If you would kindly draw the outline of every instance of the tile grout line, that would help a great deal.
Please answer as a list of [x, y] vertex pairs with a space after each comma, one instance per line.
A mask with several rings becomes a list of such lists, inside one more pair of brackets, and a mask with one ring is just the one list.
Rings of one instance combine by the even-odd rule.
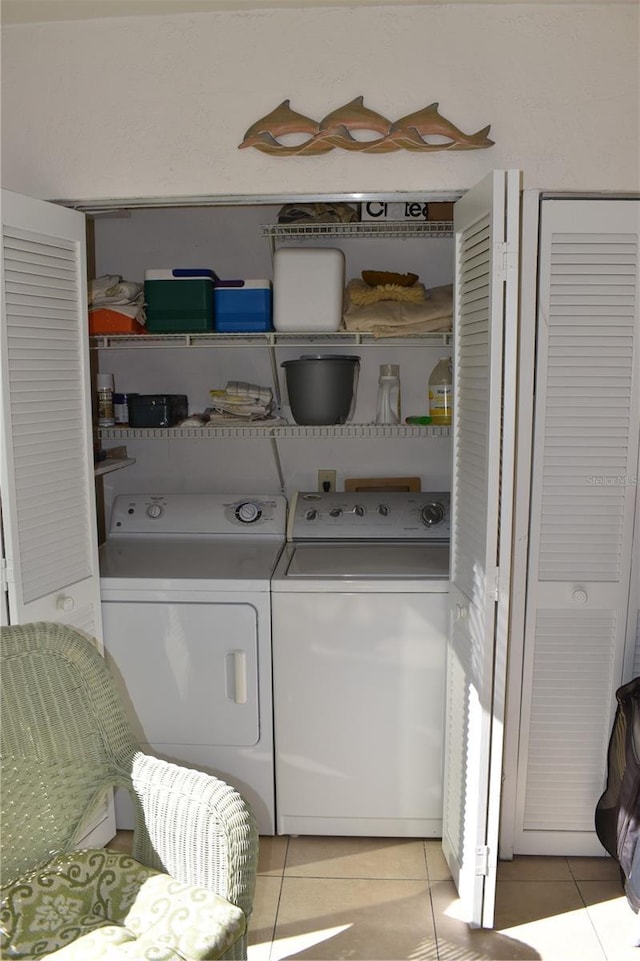
[[420, 877], [392, 876], [387, 876], [373, 877], [369, 875], [332, 875], [322, 874], [318, 875], [310, 874], [301, 875], [293, 874], [286, 875], [288, 880], [353, 881], [384, 882], [411, 883], [422, 882], [429, 883], [428, 878]]
[[285, 850], [284, 854], [282, 871], [280, 877], [280, 884], [274, 917], [273, 928], [271, 933], [271, 937], [267, 961], [271, 961], [277, 929], [279, 912], [283, 894], [284, 881], [290, 842], [290, 837], [287, 837]]
[[[437, 916], [433, 900], [433, 884], [447, 879], [431, 878], [429, 867], [428, 849], [427, 846], [428, 842], [425, 838], [423, 845], [428, 886], [428, 893], [434, 936], [434, 945], [436, 954], [436, 958], [440, 961], [441, 955], [441, 941], [439, 933], [439, 926], [437, 920]], [[446, 952], [446, 942], [442, 938], [442, 952]], [[434, 839], [427, 839], [431, 841]]]
[[[597, 929], [593, 921], [589, 907], [581, 891], [579, 881], [588, 881], [589, 879], [585, 878], [577, 879], [572, 867], [570, 858], [566, 858], [567, 866], [573, 880], [576, 886], [579, 898], [583, 905], [583, 909], [586, 913], [587, 918], [596, 938], [602, 950], [605, 961], [609, 961], [609, 956], [605, 946], [602, 942]], [[615, 961], [615, 959], [610, 960]]]
[[567, 858], [568, 867], [577, 890], [578, 896], [583, 906], [583, 910], [585, 913], [590, 926], [599, 945], [602, 951], [604, 961], [609, 961], [608, 953], [600, 937], [597, 929], [593, 921], [589, 907], [580, 889], [578, 881], [575, 877]]

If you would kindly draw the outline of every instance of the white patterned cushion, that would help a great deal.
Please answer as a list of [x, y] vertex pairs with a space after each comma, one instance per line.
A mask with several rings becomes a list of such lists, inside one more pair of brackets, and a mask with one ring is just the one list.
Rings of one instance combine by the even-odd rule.
[[24, 961], [53, 956], [58, 961], [119, 961], [126, 958], [141, 961], [207, 961], [221, 957], [245, 932], [246, 922], [242, 911], [224, 899], [203, 888], [179, 882], [169, 876], [146, 867], [127, 855], [103, 849], [74, 852], [56, 858], [40, 869], [2, 888], [1, 923], [2, 958]]

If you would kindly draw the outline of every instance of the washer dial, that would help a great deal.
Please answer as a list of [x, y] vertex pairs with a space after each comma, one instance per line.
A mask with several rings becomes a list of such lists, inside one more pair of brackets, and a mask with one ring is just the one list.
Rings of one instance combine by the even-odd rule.
[[259, 505], [250, 501], [248, 502], [243, 502], [236, 507], [235, 514], [236, 517], [241, 523], [248, 524], [254, 523], [259, 520], [262, 515], [262, 511]]
[[442, 503], [437, 501], [425, 505], [421, 511], [420, 517], [423, 524], [430, 528], [442, 522], [445, 518], [446, 514], [446, 510]]

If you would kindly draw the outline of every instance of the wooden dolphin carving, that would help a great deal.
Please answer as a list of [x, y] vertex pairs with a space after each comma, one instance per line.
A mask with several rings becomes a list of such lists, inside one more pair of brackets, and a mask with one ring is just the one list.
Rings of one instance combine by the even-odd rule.
[[[247, 130], [238, 149], [253, 147], [262, 152], [276, 156], [309, 156], [323, 154], [335, 148], [372, 154], [386, 153], [403, 149], [410, 151], [434, 151], [483, 149], [493, 146], [495, 142], [488, 138], [490, 126], [485, 127], [473, 134], [466, 134], [439, 113], [439, 103], [435, 102], [392, 123], [381, 114], [365, 106], [363, 97], [359, 96], [328, 114], [318, 122], [291, 109], [289, 99], [282, 101], [275, 109], [252, 124]], [[299, 144], [281, 143], [277, 138], [292, 134], [308, 135], [308, 139]], [[356, 139], [351, 131], [370, 131], [381, 136], [368, 140]], [[445, 137], [447, 142], [431, 142], [428, 137]]]
[[[439, 104], [435, 102], [424, 108], [403, 117], [391, 124], [390, 132], [413, 129], [423, 138], [430, 135], [435, 135], [447, 137], [454, 143], [463, 145], [470, 149], [484, 148], [495, 144], [487, 136], [490, 130], [490, 125], [471, 135], [465, 134], [458, 128], [439, 113], [438, 108]], [[447, 144], [438, 144], [439, 149], [447, 149]]]
[[348, 130], [369, 130], [385, 135], [390, 131], [391, 122], [380, 114], [364, 106], [363, 97], [359, 96], [348, 103], [326, 115], [320, 122], [319, 127], [320, 131], [333, 130], [343, 126]]
[[280, 143], [267, 131], [252, 136], [251, 143], [243, 143], [238, 147], [252, 146], [264, 153], [283, 156], [294, 156], [319, 154], [330, 152], [335, 145], [321, 137], [313, 137], [299, 145], [285, 145]]
[[338, 125], [329, 132], [323, 138], [333, 146], [349, 151], [355, 151], [369, 153], [387, 153], [400, 149], [391, 136], [383, 136], [378, 139], [369, 141], [361, 141], [354, 138], [345, 125]]
[[308, 134], [312, 136], [318, 132], [319, 126], [317, 122], [295, 111], [290, 108], [290, 99], [285, 99], [275, 109], [252, 124], [245, 133], [243, 140], [239, 145], [239, 149], [255, 146], [260, 142], [260, 135], [266, 133], [275, 138], [279, 136], [295, 133]]

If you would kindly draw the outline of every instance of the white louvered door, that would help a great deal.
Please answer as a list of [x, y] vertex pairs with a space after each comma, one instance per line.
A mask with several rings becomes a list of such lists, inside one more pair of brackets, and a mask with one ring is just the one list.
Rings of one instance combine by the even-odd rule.
[[2, 385], [2, 470], [0, 477], [10, 623], [44, 620], [72, 623], [102, 642], [93, 467], [86, 289], [85, 219], [83, 214], [2, 190], [2, 320], [0, 346]]
[[447, 670], [447, 712], [444, 791], [443, 849], [461, 899], [466, 920], [475, 926], [492, 927], [497, 865], [498, 816], [502, 768], [502, 733], [505, 696], [515, 418], [519, 209], [519, 171], [496, 171], [455, 205], [456, 244], [453, 481], [451, 553], [451, 612]]
[[607, 747], [615, 706], [615, 690], [624, 680], [625, 640], [632, 621], [629, 605], [640, 415], [639, 271], [640, 203], [636, 200], [548, 200], [541, 204], [536, 389], [521, 723], [514, 846], [515, 853], [582, 855], [603, 854], [594, 830], [594, 806], [605, 784]]

